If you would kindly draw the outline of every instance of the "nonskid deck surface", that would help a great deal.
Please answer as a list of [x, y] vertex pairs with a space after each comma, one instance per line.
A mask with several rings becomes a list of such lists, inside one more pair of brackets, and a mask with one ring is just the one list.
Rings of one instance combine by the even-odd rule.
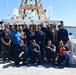
[[15, 66], [14, 63], [15, 62], [3, 64], [2, 58], [0, 58], [0, 74], [3, 75], [19, 75], [17, 74], [22, 75], [62, 75], [60, 74], [65, 75], [75, 75], [76, 73], [76, 65], [70, 65], [69, 67], [59, 66], [55, 65], [54, 67], [51, 63], [43, 63], [40, 65], [35, 64], [31, 64], [29, 63], [25, 65]]

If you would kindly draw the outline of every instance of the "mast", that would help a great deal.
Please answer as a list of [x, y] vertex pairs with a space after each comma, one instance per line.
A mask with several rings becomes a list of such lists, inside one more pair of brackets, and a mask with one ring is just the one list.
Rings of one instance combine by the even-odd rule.
[[7, 15], [9, 18], [9, 4], [8, 0], [7, 1]]
[[22, 0], [21, 4], [19, 8], [19, 11], [20, 17], [18, 17], [24, 19], [28, 16], [30, 16], [30, 18], [33, 18], [35, 14], [38, 18], [39, 19], [47, 19], [46, 12], [46, 11], [42, 5], [41, 1], [43, 0]]

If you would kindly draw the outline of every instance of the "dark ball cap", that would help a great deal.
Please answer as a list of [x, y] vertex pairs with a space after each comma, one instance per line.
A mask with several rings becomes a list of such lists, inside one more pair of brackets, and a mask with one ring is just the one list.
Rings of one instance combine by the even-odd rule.
[[63, 24], [63, 21], [60, 21], [60, 24]]

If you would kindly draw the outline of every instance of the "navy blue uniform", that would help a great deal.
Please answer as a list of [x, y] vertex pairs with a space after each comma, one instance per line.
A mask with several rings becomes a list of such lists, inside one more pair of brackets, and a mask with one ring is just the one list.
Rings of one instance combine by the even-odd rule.
[[[17, 45], [17, 47], [15, 49], [15, 64], [18, 65], [21, 60], [21, 58], [23, 58], [23, 62], [24, 64], [27, 58], [27, 49], [26, 45], [20, 46], [21, 45]], [[19, 59], [19, 54], [22, 52], [24, 52], [24, 53]]]
[[36, 40], [37, 44], [39, 44], [42, 57], [43, 55], [43, 50], [45, 39], [45, 33], [42, 31], [38, 32], [40, 31], [37, 31], [34, 36], [34, 39]]
[[[56, 56], [56, 52], [54, 52], [47, 47], [44, 49], [45, 56], [43, 57], [46, 57], [49, 62], [51, 58], [52, 59], [54, 64], [55, 62]], [[50, 48], [55, 49], [56, 49], [54, 45], [51, 45]]]
[[0, 55], [2, 51], [2, 44], [1, 37], [3, 32], [4, 31], [0, 30]]
[[14, 48], [13, 36], [15, 32], [15, 30], [9, 30], [9, 32], [8, 32], [11, 36], [12, 40], [11, 38], [11, 58], [14, 59], [14, 50], [15, 46]]
[[45, 33], [47, 29], [46, 27], [41, 27], [41, 31], [43, 31]]
[[32, 32], [29, 32], [28, 35], [27, 39], [28, 41], [28, 47], [30, 45], [32, 40], [34, 39], [34, 34], [36, 33]]
[[[40, 47], [37, 43], [35, 46], [31, 45], [30, 44], [29, 51], [29, 55], [31, 58], [31, 62], [35, 62], [35, 58], [39, 58], [38, 59], [40, 63], [41, 55], [40, 51]], [[35, 49], [35, 47], [38, 52], [34, 52], [33, 50]]]
[[68, 35], [68, 31], [65, 29], [60, 29], [60, 31], [59, 29], [57, 33], [58, 37], [58, 42], [62, 40], [64, 43], [64, 44], [69, 40]]
[[39, 32], [37, 31], [34, 36], [34, 38], [38, 44], [40, 42], [38, 41], [44, 42], [45, 37], [45, 33], [42, 31]]
[[45, 44], [47, 44], [47, 41], [50, 40], [51, 40], [53, 44], [53, 40], [54, 40], [52, 31], [50, 31], [49, 27], [46, 31], [46, 33]]

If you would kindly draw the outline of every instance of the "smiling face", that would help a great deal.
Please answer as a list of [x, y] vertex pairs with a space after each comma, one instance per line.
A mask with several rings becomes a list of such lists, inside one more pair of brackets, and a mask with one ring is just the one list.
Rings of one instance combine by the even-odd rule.
[[5, 34], [9, 33], [8, 32], [8, 28], [5, 28], [4, 31]]
[[53, 24], [52, 26], [51, 24], [50, 29], [53, 30], [54, 28]]
[[19, 27], [20, 33], [23, 29], [22, 26]]
[[12, 25], [11, 28], [11, 30], [14, 30], [14, 25]]
[[60, 41], [59, 44], [59, 46], [64, 46], [64, 45], [63, 41]]
[[50, 39], [47, 43], [48, 46], [51, 46], [52, 44], [51, 40]]
[[17, 25], [16, 32], [19, 32], [19, 27]]
[[25, 43], [24, 42], [21, 38], [20, 42], [20, 46], [21, 46]]
[[34, 46], [36, 45], [36, 41], [34, 39], [32, 42], [33, 47]]
[[40, 32], [41, 31], [41, 27], [38, 27], [38, 31]]

